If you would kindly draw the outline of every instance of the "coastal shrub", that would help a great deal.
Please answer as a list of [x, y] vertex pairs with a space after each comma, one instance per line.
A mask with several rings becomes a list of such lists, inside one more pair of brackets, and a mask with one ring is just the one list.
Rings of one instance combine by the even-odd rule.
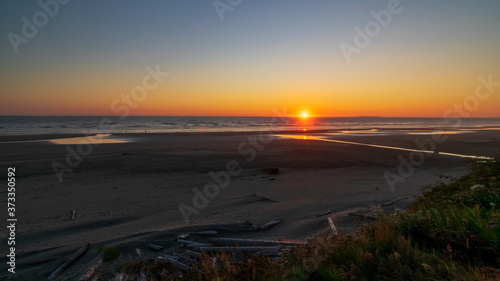
[[100, 250], [103, 261], [107, 262], [112, 261], [118, 258], [121, 254], [121, 250], [116, 246], [104, 246], [100, 248]]
[[403, 235], [408, 235], [423, 245], [436, 248], [449, 254], [463, 262], [467, 262], [472, 259], [486, 261], [495, 264], [500, 251], [500, 212], [497, 206], [500, 202], [500, 162], [498, 156], [492, 160], [471, 163], [469, 173], [446, 184], [440, 182], [433, 186], [425, 186], [424, 193], [412, 206], [408, 211], [400, 211], [395, 216], [395, 221]]

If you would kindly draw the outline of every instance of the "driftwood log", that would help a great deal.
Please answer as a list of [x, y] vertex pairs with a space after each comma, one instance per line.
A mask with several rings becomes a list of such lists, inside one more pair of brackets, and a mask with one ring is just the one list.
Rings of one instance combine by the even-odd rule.
[[180, 239], [176, 241], [179, 242], [177, 243], [183, 244], [187, 247], [185, 248], [191, 248], [203, 246], [208, 246], [205, 244], [192, 241], [184, 240]]
[[299, 245], [303, 245], [303, 243], [291, 242], [272, 241], [260, 240], [243, 239], [229, 238], [208, 238], [207, 242], [216, 246], [291, 246], [291, 247]]
[[331, 218], [327, 218], [327, 220], [329, 224], [329, 226], [333, 234], [333, 235], [337, 236], [338, 235], [338, 231]]
[[177, 239], [182, 239], [183, 240], [187, 239], [187, 236], [188, 238], [190, 234], [182, 234], [184, 235], [179, 235], [178, 234]]
[[319, 214], [316, 215], [316, 218], [327, 215], [333, 213], [331, 212], [333, 211], [329, 210], [323, 213]]
[[158, 245], [150, 243], [149, 242], [148, 247], [155, 251], [161, 251], [163, 248], [163, 246]]
[[85, 253], [90, 247], [90, 243], [89, 243], [79, 249], [64, 263], [51, 274], [47, 279], [47, 281], [57, 280], [60, 273], [63, 271], [77, 259]]
[[259, 230], [265, 230], [269, 228], [282, 222], [284, 220], [281, 217], [276, 219], [275, 219], [265, 224], [260, 227], [259, 226]]
[[102, 258], [100, 257], [96, 257], [93, 261], [91, 265], [87, 271], [79, 280], [82, 281], [87, 281], [91, 279], [95, 272], [97, 268], [101, 265], [102, 261]]
[[291, 247], [269, 246], [262, 247], [254, 246], [245, 246], [241, 247], [225, 246], [213, 246], [211, 247], [198, 247], [193, 249], [201, 252], [214, 253], [220, 252], [235, 253], [261, 253], [265, 255], [279, 255], [280, 250], [286, 249]]
[[208, 244], [196, 243], [190, 243], [192, 244], [187, 244], [184, 246], [188, 249], [193, 249], [199, 247], [206, 247], [210, 246]]
[[179, 270], [183, 271], [187, 271], [191, 269], [191, 267], [177, 260], [177, 258], [173, 256], [167, 255], [163, 255], [161, 258], [167, 263]]
[[203, 255], [201, 253], [189, 250], [188, 249], [185, 253], [187, 256], [195, 259], [201, 260], [203, 257]]
[[381, 206], [383, 207], [391, 205], [396, 202], [402, 200], [407, 199], [407, 197], [400, 197], [385, 203], [382, 203]]
[[246, 231], [257, 231], [258, 227], [254, 226], [251, 222], [247, 221], [240, 223], [213, 224], [211, 225], [204, 225], [196, 226], [192, 227], [199, 231], [212, 230], [229, 231], [233, 232]]

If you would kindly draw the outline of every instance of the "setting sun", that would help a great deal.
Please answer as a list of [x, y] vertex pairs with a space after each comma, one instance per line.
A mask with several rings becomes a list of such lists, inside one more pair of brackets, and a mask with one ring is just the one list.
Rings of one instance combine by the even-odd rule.
[[304, 111], [304, 112], [301, 113], [302, 118], [307, 118], [308, 117], [308, 113]]

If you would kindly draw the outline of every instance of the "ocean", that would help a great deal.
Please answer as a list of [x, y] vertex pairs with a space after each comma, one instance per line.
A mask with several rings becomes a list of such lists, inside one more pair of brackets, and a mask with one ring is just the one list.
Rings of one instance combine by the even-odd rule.
[[144, 133], [187, 132], [221, 132], [266, 131], [318, 130], [355, 130], [392, 129], [469, 129], [500, 128], [500, 118], [472, 118], [452, 120], [446, 120], [442, 118], [396, 118], [374, 117], [310, 117], [306, 118], [288, 117], [181, 117], [155, 116], [129, 116], [122, 120], [115, 116], [0, 116], [0, 135], [75, 134], [101, 130], [100, 123], [105, 124], [107, 129], [101, 133]]

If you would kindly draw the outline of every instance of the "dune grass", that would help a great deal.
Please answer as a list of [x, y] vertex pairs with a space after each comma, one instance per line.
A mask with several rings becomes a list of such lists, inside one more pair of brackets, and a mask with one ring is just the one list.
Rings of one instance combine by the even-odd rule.
[[226, 254], [204, 257], [203, 261], [191, 272], [181, 274], [160, 264], [135, 267], [133, 271], [142, 270], [147, 273], [149, 280], [500, 280], [500, 213], [497, 206], [500, 202], [500, 160], [498, 156], [494, 160], [471, 163], [469, 173], [459, 178], [447, 179], [448, 183], [439, 182], [434, 185], [424, 187], [424, 192], [409, 209], [390, 215], [379, 215], [376, 223], [371, 226], [363, 226], [353, 235], [332, 236], [326, 233], [318, 234], [310, 239], [306, 245], [286, 254], [279, 262], [263, 256], [253, 256], [237, 260]]
[[121, 254], [121, 249], [116, 246], [101, 246], [99, 249], [99, 251], [103, 260], [103, 261], [107, 262], [112, 261], [118, 258]]

